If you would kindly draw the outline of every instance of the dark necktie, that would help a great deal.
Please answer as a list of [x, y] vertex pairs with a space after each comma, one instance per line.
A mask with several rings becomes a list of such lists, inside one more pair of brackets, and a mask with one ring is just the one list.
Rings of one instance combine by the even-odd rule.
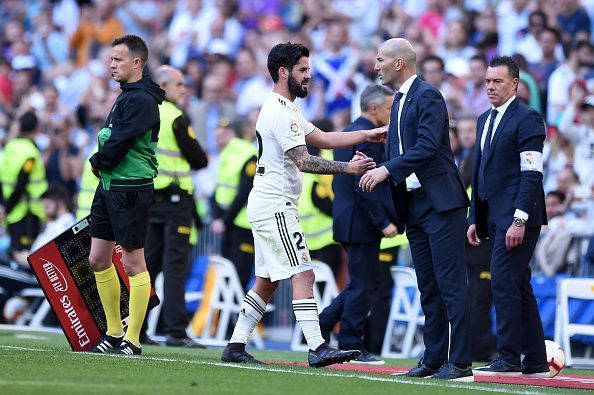
[[487, 157], [489, 153], [493, 131], [494, 122], [498, 112], [496, 109], [492, 109], [489, 122], [488, 129], [482, 150], [480, 163], [478, 175], [478, 186], [477, 191], [478, 195], [481, 200], [485, 200], [486, 196], [484, 175], [484, 171]]
[[390, 117], [390, 122], [388, 132], [388, 156], [387, 161], [400, 155], [399, 144], [399, 119], [398, 115], [400, 107], [400, 101], [403, 96], [403, 92], [397, 92], [392, 106]]

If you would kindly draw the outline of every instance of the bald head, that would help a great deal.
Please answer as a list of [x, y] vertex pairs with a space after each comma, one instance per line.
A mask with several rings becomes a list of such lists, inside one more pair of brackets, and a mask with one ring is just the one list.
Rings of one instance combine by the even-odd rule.
[[413, 48], [410, 42], [403, 38], [393, 38], [388, 40], [383, 43], [381, 49], [385, 49], [385, 53], [393, 59], [397, 58], [401, 58], [409, 65], [416, 65], [416, 53]]
[[393, 38], [384, 42], [379, 49], [375, 66], [375, 70], [384, 85], [388, 85], [398, 90], [402, 84], [411, 76], [416, 74], [416, 53], [408, 40], [401, 38]]
[[183, 75], [178, 69], [168, 65], [163, 65], [157, 69], [154, 76], [154, 80], [166, 93], [165, 97], [167, 101], [169, 101], [175, 104], [180, 104], [185, 93], [185, 87]]

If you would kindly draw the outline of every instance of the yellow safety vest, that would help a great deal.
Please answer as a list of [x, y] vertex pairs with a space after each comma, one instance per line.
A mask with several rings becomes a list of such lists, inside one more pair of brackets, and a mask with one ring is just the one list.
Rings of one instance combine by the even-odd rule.
[[[87, 158], [84, 164], [81, 178], [80, 189], [78, 193], [76, 217], [79, 220], [84, 218], [90, 214], [92, 204], [95, 192], [99, 182], [99, 178], [93, 174], [91, 164]], [[96, 149], [91, 151], [95, 153]]]
[[329, 191], [320, 180], [320, 174], [305, 173], [303, 180], [303, 190], [298, 202], [299, 220], [304, 233], [308, 248], [312, 251], [316, 251], [334, 243], [333, 234], [333, 221], [332, 217], [327, 215], [316, 207], [311, 199], [314, 183], [318, 183], [317, 188], [321, 189], [323, 193], [318, 193], [319, 196], [329, 195]]
[[409, 244], [407, 243], [409, 243], [407, 238], [406, 233], [403, 233], [391, 238], [387, 238], [387, 237], [382, 238], [380, 246], [380, 250], [383, 250], [398, 246], [404, 246]]
[[41, 218], [45, 217], [43, 208], [39, 198], [47, 189], [47, 185], [45, 169], [40, 153], [33, 141], [27, 138], [15, 138], [7, 143], [0, 159], [0, 181], [2, 185], [3, 198], [7, 199], [11, 196], [15, 188], [19, 173], [23, 169], [29, 173], [29, 180], [26, 186], [25, 191], [21, 199], [7, 215], [6, 220], [8, 224], [13, 224], [24, 218], [28, 211]]
[[163, 101], [159, 108], [161, 122], [160, 123], [159, 139], [157, 147], [158, 175], [154, 180], [154, 189], [164, 189], [168, 187], [173, 183], [177, 183], [182, 189], [191, 194], [193, 193], [194, 188], [191, 176], [191, 169], [190, 165], [184, 157], [181, 152], [173, 131], [173, 123], [183, 112], [172, 103], [168, 101]]
[[[244, 166], [249, 159], [256, 156], [256, 150], [253, 144], [249, 141], [238, 138], [232, 138], [221, 152], [219, 158], [219, 165], [217, 171], [217, 185], [215, 191], [215, 201], [224, 210], [228, 209], [235, 198], [237, 194], [241, 176], [241, 172]], [[245, 229], [251, 229], [247, 216], [245, 204], [235, 218], [233, 222], [235, 226]], [[247, 169], [255, 175], [255, 162], [254, 169]]]

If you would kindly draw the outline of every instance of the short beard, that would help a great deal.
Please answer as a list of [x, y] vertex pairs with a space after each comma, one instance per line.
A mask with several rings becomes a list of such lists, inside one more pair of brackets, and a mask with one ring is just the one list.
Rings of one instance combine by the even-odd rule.
[[301, 98], [305, 98], [308, 94], [307, 87], [302, 87], [300, 83], [290, 74], [289, 73], [288, 84], [289, 93], [297, 97]]

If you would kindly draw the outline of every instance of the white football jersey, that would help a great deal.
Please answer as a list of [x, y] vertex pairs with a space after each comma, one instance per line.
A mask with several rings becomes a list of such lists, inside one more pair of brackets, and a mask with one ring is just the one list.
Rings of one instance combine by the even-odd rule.
[[312, 132], [316, 128], [313, 124], [303, 118], [295, 104], [281, 95], [271, 92], [265, 102], [258, 117], [256, 126], [258, 145], [258, 156], [257, 169], [247, 206], [247, 213], [249, 221], [256, 221], [273, 216], [277, 212], [297, 209], [297, 202], [301, 193], [303, 180], [303, 175], [294, 163], [286, 153], [291, 149], [300, 145], [305, 145], [305, 136]]

